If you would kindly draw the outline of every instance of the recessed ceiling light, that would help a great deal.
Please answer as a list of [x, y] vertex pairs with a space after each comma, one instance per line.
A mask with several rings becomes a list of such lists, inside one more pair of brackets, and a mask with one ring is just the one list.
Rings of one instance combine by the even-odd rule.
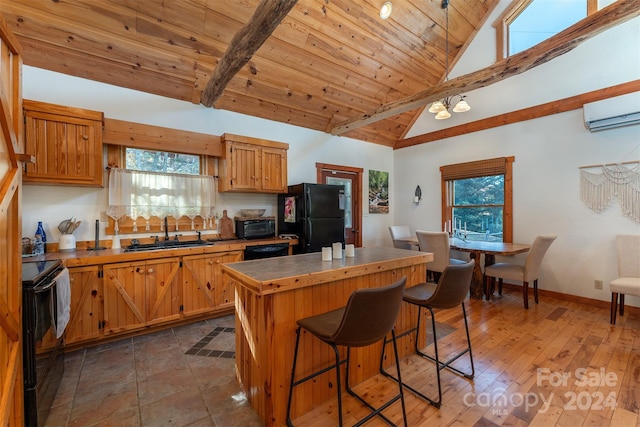
[[387, 0], [382, 6], [380, 10], [380, 16], [382, 19], [386, 19], [391, 15], [393, 6], [391, 2]]

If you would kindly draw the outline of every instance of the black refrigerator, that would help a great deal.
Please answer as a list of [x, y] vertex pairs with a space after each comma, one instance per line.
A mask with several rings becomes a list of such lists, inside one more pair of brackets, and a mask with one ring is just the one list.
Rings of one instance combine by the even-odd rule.
[[322, 247], [330, 247], [333, 243], [340, 242], [344, 245], [345, 238], [344, 221], [345, 198], [343, 185], [302, 183], [288, 187], [288, 193], [278, 195], [278, 234], [296, 234], [300, 242], [293, 248], [295, 253], [321, 252]]

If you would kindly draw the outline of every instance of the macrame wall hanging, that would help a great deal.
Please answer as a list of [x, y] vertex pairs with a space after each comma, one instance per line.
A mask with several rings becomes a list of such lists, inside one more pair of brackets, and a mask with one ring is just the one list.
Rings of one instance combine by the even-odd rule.
[[580, 192], [581, 198], [585, 205], [597, 213], [610, 206], [614, 198], [620, 203], [623, 214], [636, 222], [640, 223], [640, 161], [585, 166], [580, 167]]

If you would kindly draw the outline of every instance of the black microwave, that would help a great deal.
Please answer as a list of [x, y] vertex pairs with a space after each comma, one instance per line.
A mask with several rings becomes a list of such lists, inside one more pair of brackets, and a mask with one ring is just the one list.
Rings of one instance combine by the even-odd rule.
[[236, 233], [238, 238], [243, 239], [253, 239], [275, 237], [276, 230], [275, 229], [275, 218], [269, 218], [247, 219], [235, 217]]

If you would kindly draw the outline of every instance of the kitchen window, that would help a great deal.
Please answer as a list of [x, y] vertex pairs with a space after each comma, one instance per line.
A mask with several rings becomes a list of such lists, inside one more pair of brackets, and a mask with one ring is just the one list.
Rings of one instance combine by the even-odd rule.
[[442, 210], [443, 226], [449, 230], [453, 228], [459, 230], [460, 236], [468, 240], [512, 242], [513, 237], [512, 208], [512, 164], [515, 157], [503, 157], [498, 158], [441, 166], [442, 192]]
[[[213, 164], [207, 156], [185, 153], [167, 152], [148, 149], [118, 146], [108, 148], [108, 154], [110, 167], [107, 214], [110, 218], [107, 234], [164, 232], [165, 218], [169, 231], [182, 231], [215, 229], [213, 217], [216, 195], [214, 176], [201, 172], [205, 170], [213, 170]], [[117, 167], [123, 163], [126, 167]]]
[[169, 152], [126, 147], [125, 151], [126, 169], [132, 170], [152, 172], [196, 175], [200, 174], [200, 155]]

